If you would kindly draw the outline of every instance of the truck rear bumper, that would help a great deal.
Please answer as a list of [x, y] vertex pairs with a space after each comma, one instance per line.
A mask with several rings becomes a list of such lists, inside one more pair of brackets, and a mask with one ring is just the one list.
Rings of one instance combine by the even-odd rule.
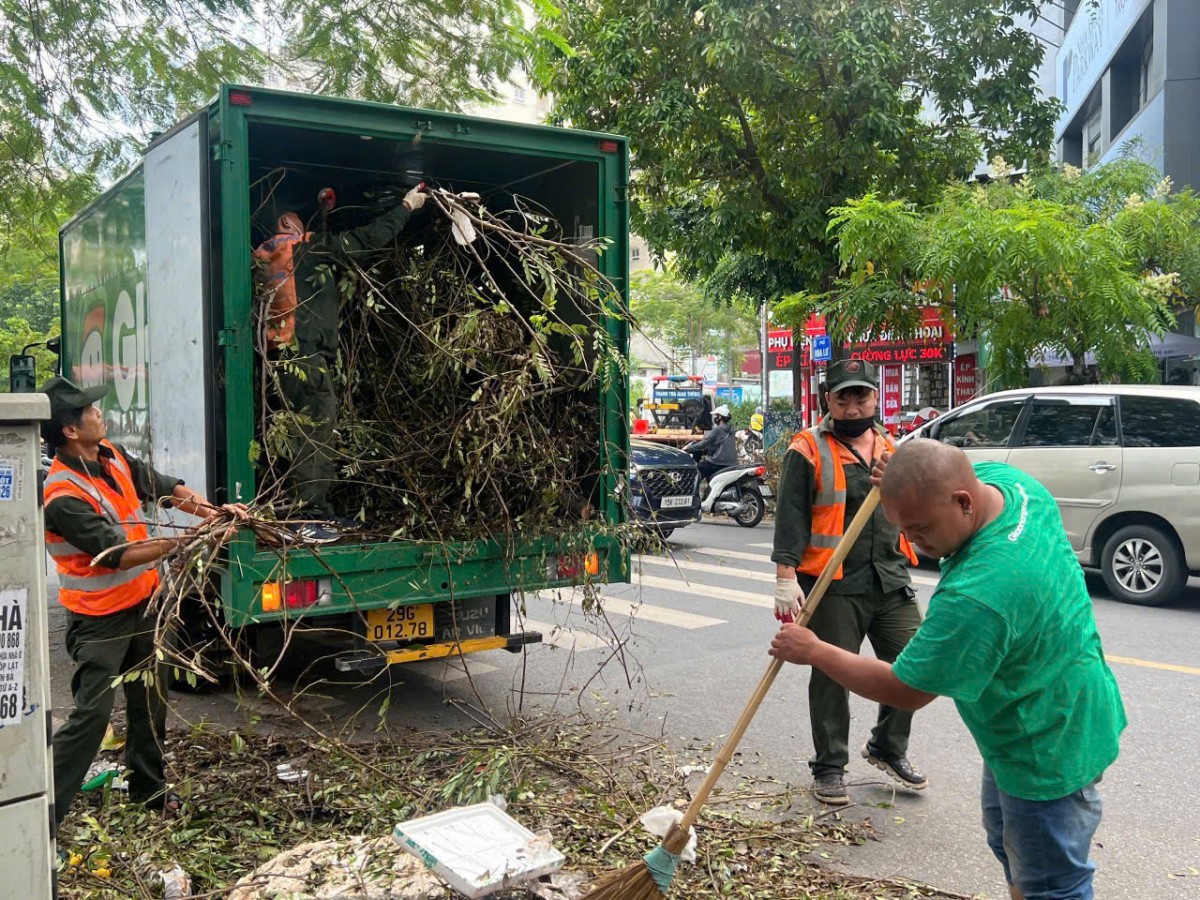
[[334, 662], [336, 668], [342, 672], [378, 670], [390, 665], [457, 656], [481, 651], [502, 649], [517, 653], [523, 646], [542, 642], [542, 633], [531, 631], [511, 635], [469, 639], [459, 642], [438, 643], [411, 648], [393, 650], [383, 653], [360, 651], [339, 655]]

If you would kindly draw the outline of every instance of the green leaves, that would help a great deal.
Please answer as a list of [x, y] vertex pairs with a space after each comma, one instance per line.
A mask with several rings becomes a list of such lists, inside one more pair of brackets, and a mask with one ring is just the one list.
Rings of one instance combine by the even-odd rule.
[[816, 302], [830, 315], [835, 332], [851, 333], [869, 323], [884, 323], [903, 332], [921, 305], [953, 305], [959, 335], [985, 335], [989, 346], [989, 372], [1007, 384], [1025, 384], [1031, 359], [1045, 351], [1074, 361], [1073, 377], [1088, 378], [1086, 358], [1095, 357], [1098, 376], [1144, 380], [1157, 372], [1145, 349], [1149, 336], [1162, 333], [1173, 324], [1172, 305], [1197, 289], [1195, 260], [1200, 259], [1200, 207], [1191, 192], [1171, 196], [1154, 169], [1127, 158], [1083, 175], [1075, 169], [1012, 181], [1004, 176], [985, 186], [950, 185], [934, 203], [920, 209], [870, 193], [834, 210], [831, 229], [840, 241], [841, 279]]

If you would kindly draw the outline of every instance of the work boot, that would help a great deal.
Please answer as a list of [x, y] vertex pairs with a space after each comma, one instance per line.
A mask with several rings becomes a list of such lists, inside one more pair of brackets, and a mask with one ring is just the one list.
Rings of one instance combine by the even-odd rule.
[[814, 786], [813, 791], [814, 795], [820, 802], [833, 806], [843, 806], [849, 804], [849, 797], [845, 787], [843, 772], [831, 772], [814, 776]]
[[868, 762], [887, 774], [895, 781], [901, 785], [910, 789], [919, 791], [925, 789], [928, 785], [927, 777], [915, 768], [909, 761], [906, 756], [888, 756], [876, 750], [868, 742], [863, 748], [861, 755]]

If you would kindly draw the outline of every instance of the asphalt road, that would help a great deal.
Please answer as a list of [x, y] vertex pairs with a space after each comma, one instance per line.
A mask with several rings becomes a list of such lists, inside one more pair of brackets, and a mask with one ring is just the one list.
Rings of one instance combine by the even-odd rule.
[[[378, 707], [390, 693], [389, 726], [448, 729], [478, 722], [482, 710], [499, 719], [536, 711], [601, 716], [642, 734], [664, 737], [676, 749], [680, 765], [710, 763], [768, 662], [764, 649], [775, 630], [772, 609], [771, 523], [749, 531], [723, 521], [684, 528], [672, 537], [673, 559], [645, 557], [635, 562], [636, 584], [604, 588], [604, 619], [583, 614], [578, 597], [567, 594], [527, 598], [529, 626], [543, 631], [547, 639], [524, 654], [481, 653], [456, 664], [428, 662], [402, 668], [363, 688], [323, 681], [302, 691], [281, 681], [281, 691], [292, 690], [299, 710], [339, 730], [373, 735]], [[1130, 720], [1119, 760], [1103, 778], [1105, 813], [1093, 852], [1098, 863], [1097, 894], [1107, 900], [1170, 900], [1200, 896], [1200, 813], [1195, 777], [1200, 765], [1200, 588], [1193, 587], [1175, 608], [1143, 609], [1109, 600], [1099, 579], [1090, 580], [1099, 628], [1123, 692]], [[853, 805], [838, 815], [872, 822], [880, 838], [861, 847], [833, 848], [831, 864], [873, 877], [904, 877], [995, 900], [1006, 897], [998, 865], [985, 847], [978, 811], [979, 754], [949, 701], [942, 698], [916, 716], [909, 756], [930, 776], [930, 789], [919, 795], [894, 790], [864, 760], [852, 759], [849, 772]], [[786, 667], [752, 723], [728, 780], [741, 773], [773, 778], [799, 789], [795, 812], [824, 811], [805, 791], [811, 785], [806, 762], [811, 750], [803, 669]], [[178, 697], [176, 723], [209, 719], [266, 730], [289, 727], [289, 718], [267, 703], [228, 693]], [[69, 707], [70, 664], [62, 648], [62, 616], [51, 616], [55, 710]], [[854, 700], [851, 747], [861, 746], [874, 719], [873, 704]], [[936, 570], [914, 571], [920, 600], [927, 601], [936, 582]]]

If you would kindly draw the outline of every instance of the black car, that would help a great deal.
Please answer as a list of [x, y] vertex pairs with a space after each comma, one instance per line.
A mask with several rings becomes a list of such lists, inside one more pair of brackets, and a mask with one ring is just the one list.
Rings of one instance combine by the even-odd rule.
[[691, 455], [675, 448], [648, 442], [633, 440], [630, 445], [630, 508], [635, 521], [665, 537], [678, 528], [701, 519], [700, 480], [698, 468]]

